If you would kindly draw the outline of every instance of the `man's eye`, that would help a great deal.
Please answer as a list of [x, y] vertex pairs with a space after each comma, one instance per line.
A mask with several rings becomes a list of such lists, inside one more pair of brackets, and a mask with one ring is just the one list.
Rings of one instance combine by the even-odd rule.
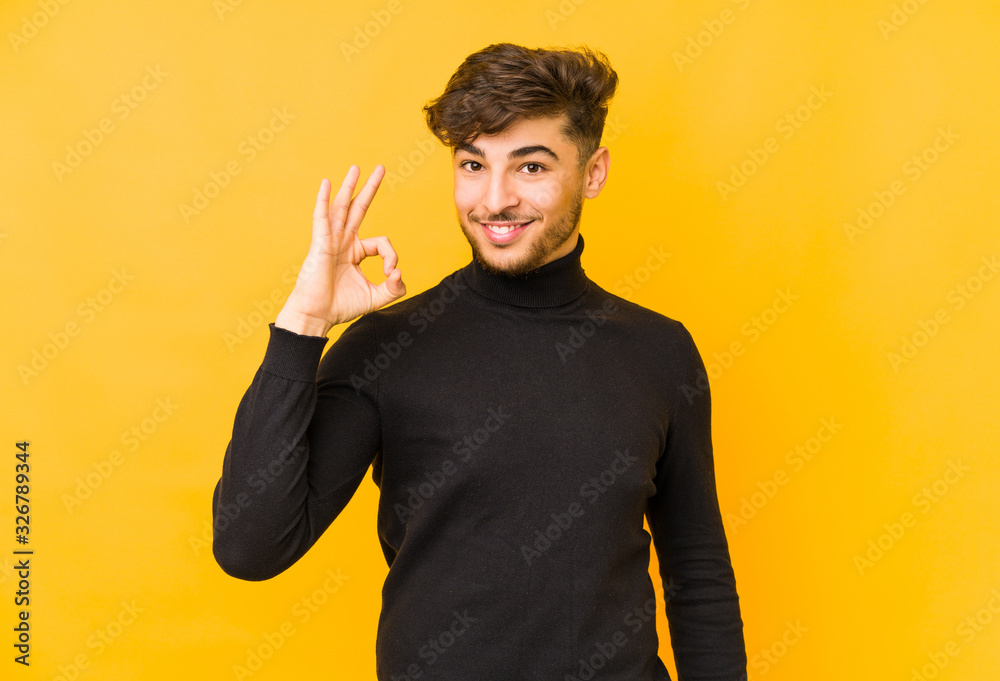
[[[476, 172], [483, 167], [481, 163], [471, 160], [467, 160], [460, 163], [460, 167], [464, 167], [468, 170]], [[544, 168], [540, 163], [528, 163], [523, 166], [524, 169], [528, 169], [528, 174], [539, 174]]]

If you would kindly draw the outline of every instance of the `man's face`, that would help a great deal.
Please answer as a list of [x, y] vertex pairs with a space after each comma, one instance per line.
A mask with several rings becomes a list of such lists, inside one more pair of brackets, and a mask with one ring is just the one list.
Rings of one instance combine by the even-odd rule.
[[576, 146], [561, 136], [559, 130], [565, 115], [551, 118], [522, 119], [497, 135], [480, 135], [469, 144], [458, 147], [454, 153], [455, 201], [460, 225], [472, 248], [474, 257], [484, 269], [498, 274], [517, 275], [524, 274], [571, 252], [576, 245], [584, 196], [596, 196], [604, 182], [607, 166], [607, 150], [603, 147], [594, 154], [601, 162], [597, 173], [578, 170]]

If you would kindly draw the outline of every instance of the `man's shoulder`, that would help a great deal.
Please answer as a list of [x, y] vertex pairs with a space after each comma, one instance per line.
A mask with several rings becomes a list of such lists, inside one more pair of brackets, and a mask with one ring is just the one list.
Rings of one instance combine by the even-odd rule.
[[590, 294], [594, 300], [599, 302], [602, 310], [626, 324], [634, 325], [636, 332], [646, 331], [661, 337], [665, 335], [669, 337], [684, 340], [690, 337], [690, 333], [682, 322], [662, 312], [649, 308], [616, 294], [610, 292], [591, 281], [591, 289]]

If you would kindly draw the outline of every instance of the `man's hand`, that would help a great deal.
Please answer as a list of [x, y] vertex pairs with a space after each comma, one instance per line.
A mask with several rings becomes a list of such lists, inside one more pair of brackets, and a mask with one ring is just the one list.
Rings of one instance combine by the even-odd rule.
[[[294, 288], [275, 321], [276, 326], [304, 335], [325, 336], [334, 325], [352, 320], [367, 312], [375, 310], [405, 295], [406, 290], [397, 267], [398, 258], [387, 237], [381, 236], [360, 239], [357, 235], [359, 227], [385, 172], [384, 166], [378, 164], [357, 197], [352, 197], [361, 169], [352, 164], [331, 206], [330, 199], [331, 184], [327, 178], [322, 179], [313, 216], [312, 238], [308, 254], [300, 271]], [[378, 254], [383, 259], [383, 271], [387, 279], [377, 286], [367, 280], [358, 265], [364, 258]]]

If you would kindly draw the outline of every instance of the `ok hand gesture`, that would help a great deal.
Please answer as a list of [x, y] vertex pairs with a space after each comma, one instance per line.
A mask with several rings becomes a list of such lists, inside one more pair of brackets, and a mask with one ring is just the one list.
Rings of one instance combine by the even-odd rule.
[[[398, 257], [386, 236], [359, 238], [357, 231], [384, 175], [385, 167], [378, 164], [358, 196], [351, 200], [360, 172], [359, 166], [352, 165], [330, 206], [331, 184], [326, 178], [322, 180], [314, 210], [311, 244], [293, 290], [276, 320], [275, 325], [300, 334], [325, 336], [334, 325], [352, 320], [363, 314], [377, 309], [405, 295], [406, 289], [397, 266]], [[367, 280], [358, 264], [368, 256], [381, 256], [386, 280], [376, 286]]]

